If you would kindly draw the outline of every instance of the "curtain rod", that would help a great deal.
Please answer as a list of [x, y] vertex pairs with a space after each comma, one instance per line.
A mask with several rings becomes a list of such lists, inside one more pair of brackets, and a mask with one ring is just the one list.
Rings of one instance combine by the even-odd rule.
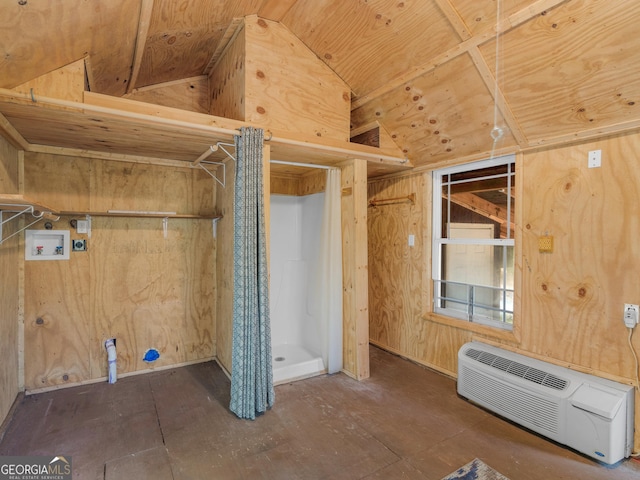
[[275, 160], [271, 159], [270, 163], [280, 164], [290, 166], [304, 167], [309, 168], [325, 169], [338, 168], [336, 167], [332, 167], [324, 165], [310, 164], [301, 163], [284, 161], [280, 160]]

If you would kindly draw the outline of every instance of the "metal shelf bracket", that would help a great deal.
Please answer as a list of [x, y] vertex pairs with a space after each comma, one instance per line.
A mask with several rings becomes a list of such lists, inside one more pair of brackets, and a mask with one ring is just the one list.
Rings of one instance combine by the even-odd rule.
[[[219, 142], [214, 145], [211, 145], [208, 150], [203, 153], [200, 157], [190, 164], [190, 168], [200, 168], [206, 172], [224, 188], [226, 187], [226, 165], [222, 162], [207, 161], [206, 159], [213, 153], [222, 150], [232, 160], [236, 161], [235, 156], [228, 151], [225, 147], [235, 147], [234, 144]], [[211, 165], [222, 166], [222, 178], [220, 178], [213, 172], [204, 165]]]
[[[59, 220], [59, 217], [50, 213], [36, 210], [33, 205], [23, 204], [25, 205], [15, 204], [0, 204], [0, 244], [12, 237], [20, 233], [44, 218], [49, 218], [55, 221]], [[4, 234], [4, 225], [22, 215], [29, 213], [35, 220], [23, 227], [5, 237]], [[11, 214], [8, 218], [4, 219], [4, 213], [7, 212]]]

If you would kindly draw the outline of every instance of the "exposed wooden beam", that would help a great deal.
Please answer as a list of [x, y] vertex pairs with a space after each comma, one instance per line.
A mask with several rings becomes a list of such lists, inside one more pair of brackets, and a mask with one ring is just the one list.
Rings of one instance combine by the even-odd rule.
[[136, 93], [141, 92], [149, 91], [161, 88], [163, 88], [186, 83], [195, 83], [209, 78], [204, 75], [199, 76], [181, 79], [166, 82], [155, 84], [133, 89], [123, 96], [125, 99], [127, 95]]
[[216, 65], [221, 58], [228, 47], [232, 44], [235, 38], [244, 26], [243, 18], [234, 18], [226, 30], [223, 36], [218, 43], [217, 47], [203, 71], [203, 74], [208, 76], [214, 69]]
[[130, 93], [135, 87], [140, 70], [140, 68], [146, 44], [154, 4], [154, 0], [141, 0], [140, 14], [133, 60], [132, 65], [131, 73], [127, 87], [126, 93]]
[[8, 140], [11, 145], [18, 149], [25, 150], [29, 150], [30, 146], [29, 142], [19, 133], [7, 119], [4, 115], [0, 113], [0, 134]]
[[510, 219], [507, 218], [507, 210], [493, 203], [483, 199], [472, 193], [462, 193], [452, 195], [449, 198], [451, 202], [470, 210], [491, 220], [498, 223], [511, 231], [511, 238], [513, 238], [513, 233], [515, 230], [513, 207], [510, 213]]
[[442, 12], [447, 18], [462, 40], [467, 40], [471, 38], [472, 34], [464, 21], [460, 16], [455, 8], [451, 4], [450, 0], [435, 0], [435, 1]]
[[476, 68], [480, 74], [482, 79], [494, 100], [496, 107], [500, 112], [508, 128], [520, 147], [528, 146], [528, 141], [524, 133], [503, 94], [499, 86], [499, 80], [495, 78], [482, 55], [477, 47], [471, 47], [469, 51], [470, 56]]
[[467, 53], [472, 49], [494, 39], [497, 32], [504, 33], [544, 12], [548, 11], [559, 6], [569, 0], [538, 0], [527, 7], [511, 15], [499, 23], [495, 30], [474, 36], [432, 59], [428, 62], [412, 69], [384, 85], [366, 94], [356, 97], [352, 102], [351, 109], [354, 110], [379, 97], [413, 80], [430, 72], [439, 66], [459, 56]]
[[160, 166], [168, 167], [191, 168], [191, 162], [144, 156], [127, 154], [122, 154], [111, 152], [104, 152], [95, 150], [81, 149], [43, 145], [31, 144], [29, 150], [31, 152], [65, 156], [70, 157], [92, 158], [104, 160]]

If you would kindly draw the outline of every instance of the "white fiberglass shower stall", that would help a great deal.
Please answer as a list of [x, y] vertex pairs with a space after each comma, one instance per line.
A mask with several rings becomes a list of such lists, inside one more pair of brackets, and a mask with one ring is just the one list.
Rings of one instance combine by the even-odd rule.
[[274, 384], [301, 379], [324, 373], [334, 373], [342, 369], [342, 346], [341, 257], [339, 253], [339, 280], [334, 276], [332, 289], [339, 282], [339, 305], [334, 304], [337, 296], [326, 298], [326, 268], [328, 263], [326, 241], [327, 204], [325, 200], [326, 192], [303, 196], [270, 195], [270, 313]]

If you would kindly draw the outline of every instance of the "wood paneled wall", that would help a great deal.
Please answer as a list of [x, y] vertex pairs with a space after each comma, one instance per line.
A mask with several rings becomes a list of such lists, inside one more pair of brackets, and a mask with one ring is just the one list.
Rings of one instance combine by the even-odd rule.
[[[0, 426], [10, 409], [19, 391], [19, 320], [20, 273], [22, 266], [23, 254], [18, 236], [16, 235], [0, 245], [0, 306], [0, 351], [2, 355], [0, 359]], [[19, 152], [9, 144], [4, 138], [0, 137], [0, 192], [14, 194], [19, 193]], [[5, 239], [17, 226], [18, 220], [13, 220], [3, 226]], [[0, 213], [5, 219], [7, 214]]]
[[[162, 218], [91, 216], [91, 235], [79, 234], [70, 226], [70, 219], [85, 219], [84, 215], [64, 216], [52, 225], [55, 230], [70, 230], [72, 239], [87, 239], [87, 252], [71, 252], [69, 261], [25, 261], [24, 303], [25, 315], [25, 387], [32, 390], [99, 379], [108, 373], [104, 340], [115, 337], [117, 342], [118, 374], [122, 374], [210, 359], [215, 355], [215, 267], [216, 250], [210, 220], [169, 218], [165, 239]], [[196, 170], [27, 153], [25, 157], [25, 195], [63, 211], [92, 211], [125, 210], [173, 212], [195, 214], [213, 213], [215, 184], [204, 172]], [[151, 365], [142, 361], [146, 350], [151, 348], [158, 350], [161, 357]]]
[[251, 15], [246, 17], [211, 73], [211, 114], [246, 121], [254, 125], [281, 131], [309, 134], [344, 141], [349, 141], [350, 123], [350, 89], [339, 77], [282, 24]]
[[85, 69], [84, 60], [81, 59], [36, 78], [12, 89], [21, 93], [32, 93], [35, 95], [42, 95], [77, 102], [82, 102], [82, 95], [85, 85]]
[[324, 192], [326, 187], [326, 171], [323, 169], [315, 169], [301, 175], [292, 175], [271, 173], [270, 178], [271, 186], [270, 193], [283, 195], [298, 196], [308, 195], [316, 193]]
[[207, 76], [200, 76], [187, 79], [164, 83], [147, 87], [136, 89], [122, 97], [128, 99], [185, 110], [201, 113], [209, 113], [209, 106], [210, 102], [209, 93], [209, 84]]
[[[443, 319], [431, 314], [431, 186], [429, 173], [371, 181], [369, 185], [369, 198], [391, 198], [416, 193], [416, 205], [399, 204], [368, 208], [369, 250], [370, 339], [376, 344], [452, 376], [457, 376], [457, 350], [467, 341], [476, 339], [498, 344], [540, 359], [629, 384], [636, 384], [634, 359], [627, 343], [628, 332], [622, 321], [623, 303], [640, 303], [640, 235], [640, 176], [639, 166], [640, 132], [525, 153], [517, 162], [519, 214], [517, 225], [516, 267], [520, 277], [519, 305], [514, 334], [506, 334], [453, 319]], [[546, 234], [554, 236], [554, 253], [538, 253], [538, 237]], [[587, 153], [598, 149], [602, 150], [602, 168], [587, 168]], [[636, 446], [640, 441], [640, 398], [636, 394]], [[411, 248], [406, 245], [408, 234], [416, 234], [416, 246]], [[640, 340], [635, 331], [633, 341], [636, 352], [640, 351]]]

